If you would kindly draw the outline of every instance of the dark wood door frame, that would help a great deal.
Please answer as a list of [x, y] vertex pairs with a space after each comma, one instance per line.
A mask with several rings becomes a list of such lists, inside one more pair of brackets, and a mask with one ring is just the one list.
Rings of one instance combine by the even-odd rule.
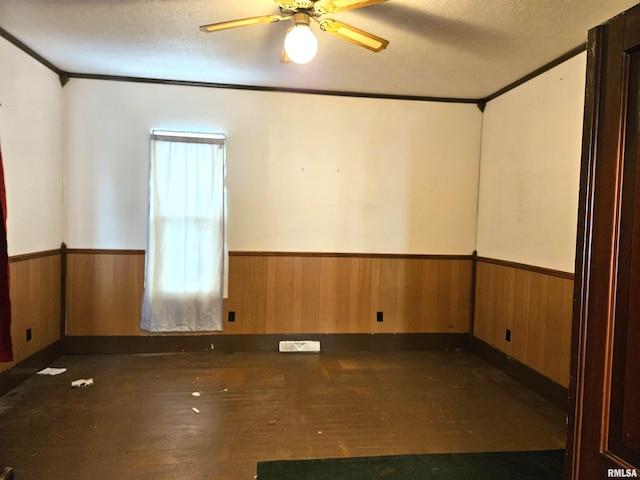
[[637, 300], [640, 288], [640, 4], [589, 32], [581, 182], [580, 191], [575, 286], [567, 464], [565, 476], [566, 480], [595, 480], [600, 478], [640, 476], [640, 304]]

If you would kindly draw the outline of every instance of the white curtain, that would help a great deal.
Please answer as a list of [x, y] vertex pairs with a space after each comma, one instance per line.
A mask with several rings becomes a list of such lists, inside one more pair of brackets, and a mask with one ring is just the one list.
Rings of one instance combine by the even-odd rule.
[[222, 329], [222, 313], [225, 255], [225, 141], [222, 135], [194, 136], [153, 131], [151, 140], [149, 195], [148, 238], [146, 258], [145, 284], [142, 310], [141, 329], [149, 331], [160, 332], [210, 331]]

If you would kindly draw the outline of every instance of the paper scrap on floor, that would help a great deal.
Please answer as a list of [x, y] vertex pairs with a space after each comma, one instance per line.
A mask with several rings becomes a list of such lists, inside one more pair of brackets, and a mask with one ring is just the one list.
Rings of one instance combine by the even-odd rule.
[[71, 382], [71, 386], [75, 388], [79, 388], [83, 387], [92, 386], [93, 384], [93, 380], [94, 379], [91, 378], [87, 379], [79, 379]]
[[38, 372], [38, 374], [43, 375], [58, 375], [64, 373], [68, 369], [64, 368], [60, 368], [48, 367]]

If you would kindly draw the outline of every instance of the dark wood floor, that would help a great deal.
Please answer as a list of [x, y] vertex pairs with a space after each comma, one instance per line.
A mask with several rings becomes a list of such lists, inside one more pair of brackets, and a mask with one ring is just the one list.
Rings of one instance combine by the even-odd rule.
[[[249, 480], [255, 478], [256, 462], [266, 460], [447, 452], [517, 450], [565, 448], [565, 414], [467, 351], [440, 352], [368, 352], [305, 354], [249, 353], [190, 353], [167, 355], [107, 355], [62, 357], [52, 365], [69, 369], [60, 376], [37, 375], [0, 399], [0, 468], [9, 464], [16, 469], [16, 480], [87, 480], [106, 478], [143, 480], [164, 478], [232, 480]], [[71, 380], [92, 377], [95, 383], [92, 387], [70, 388]]]

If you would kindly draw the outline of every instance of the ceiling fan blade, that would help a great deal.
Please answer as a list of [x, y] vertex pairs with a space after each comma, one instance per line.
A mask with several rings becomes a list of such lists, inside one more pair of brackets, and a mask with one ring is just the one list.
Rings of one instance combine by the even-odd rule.
[[360, 8], [384, 2], [389, 0], [319, 0], [314, 5], [314, 10], [318, 13], [323, 15], [326, 14], [330, 14], [340, 12], [346, 10]]
[[267, 15], [265, 16], [253, 17], [205, 25], [199, 27], [200, 31], [207, 32], [212, 32], [234, 28], [259, 24], [272, 23], [291, 18], [290, 16], [276, 15]]
[[320, 21], [320, 29], [328, 33], [332, 34], [375, 52], [378, 52], [386, 48], [389, 43], [387, 40], [372, 34], [343, 23], [332, 19], [324, 19]]

